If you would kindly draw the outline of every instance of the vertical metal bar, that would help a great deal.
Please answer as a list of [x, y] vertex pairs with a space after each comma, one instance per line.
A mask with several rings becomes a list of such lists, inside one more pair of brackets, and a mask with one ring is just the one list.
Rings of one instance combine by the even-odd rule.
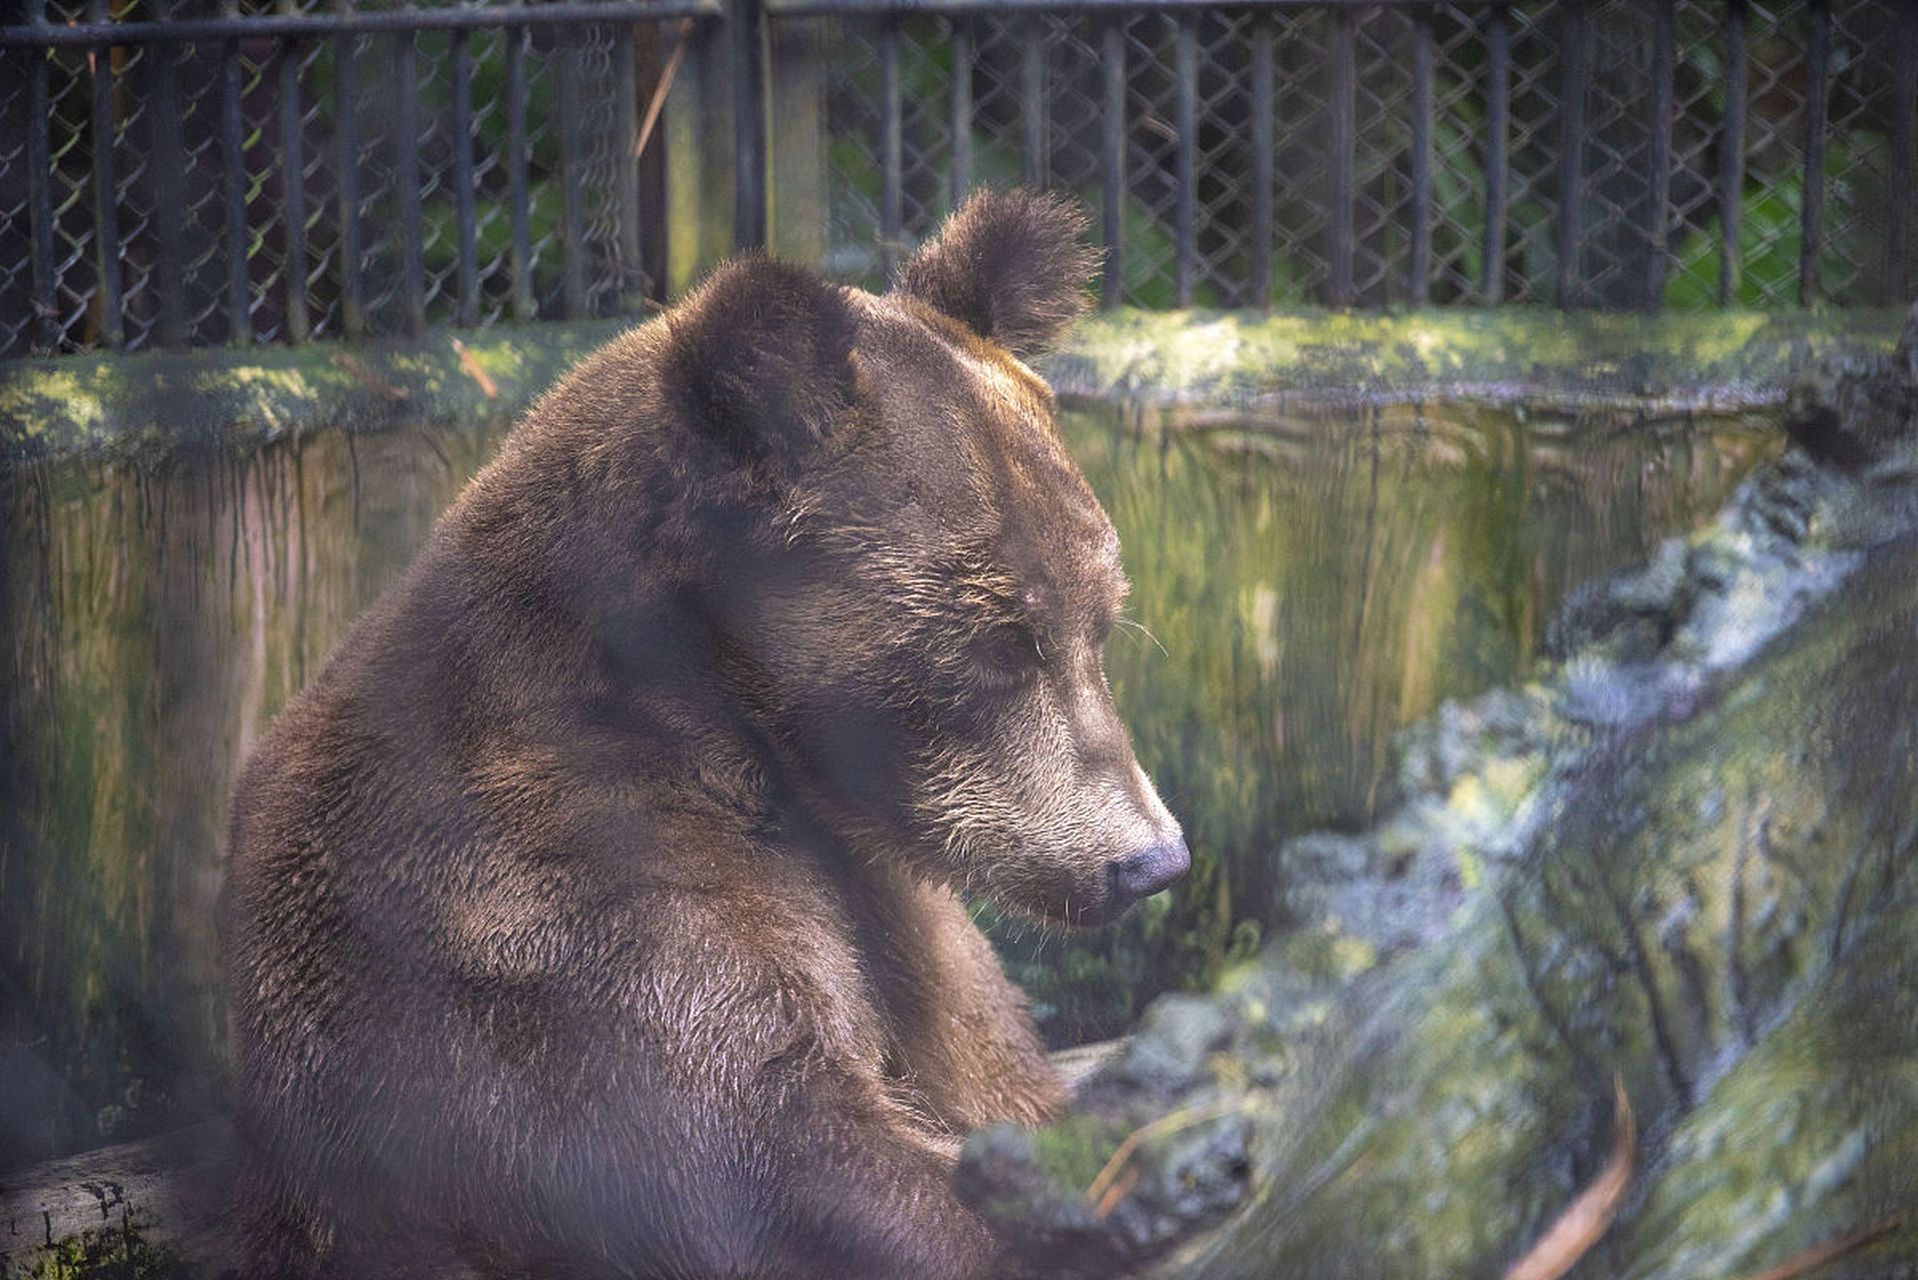
[[1657, 311], [1662, 307], [1668, 263], [1668, 241], [1675, 62], [1675, 0], [1655, 0], [1654, 17], [1651, 118], [1648, 126], [1649, 142], [1646, 245], [1647, 251], [1643, 305], [1647, 311]]
[[951, 171], [951, 202], [956, 207], [965, 197], [972, 186], [972, 136], [973, 99], [972, 88], [973, 59], [971, 19], [963, 15], [955, 15], [952, 19], [951, 37], [952, 65], [950, 129], [952, 138]]
[[508, 175], [511, 233], [512, 310], [515, 320], [528, 321], [536, 315], [530, 223], [528, 167], [526, 48], [530, 33], [526, 28], [509, 29], [505, 36], [507, 86], [508, 148], [506, 159]]
[[1485, 167], [1485, 217], [1480, 292], [1483, 305], [1497, 305], [1502, 299], [1507, 208], [1510, 82], [1510, 43], [1508, 10], [1501, 4], [1490, 10], [1486, 30], [1487, 57]]
[[476, 219], [473, 152], [474, 145], [471, 94], [473, 64], [467, 30], [457, 29], [451, 35], [452, 100], [451, 105], [452, 154], [456, 225], [457, 291], [455, 325], [471, 326], [477, 323], [479, 303], [476, 251]]
[[1825, 192], [1825, 151], [1829, 104], [1829, 79], [1831, 20], [1826, 0], [1809, 0], [1809, 79], [1805, 109], [1804, 171], [1802, 184], [1801, 243], [1798, 291], [1800, 306], [1814, 306], [1822, 290], [1821, 281]]
[[1560, 43], [1561, 94], [1560, 109], [1559, 223], [1555, 291], [1556, 305], [1564, 310], [1581, 302], [1581, 272], [1583, 180], [1583, 149], [1585, 138], [1586, 71], [1584, 54], [1585, 20], [1583, 0], [1562, 0], [1563, 26]]
[[394, 32], [393, 69], [395, 83], [394, 126], [397, 160], [395, 177], [400, 215], [401, 288], [406, 332], [415, 337], [425, 330], [424, 266], [422, 248], [421, 184], [419, 150], [417, 47], [415, 32], [407, 31]]
[[1021, 87], [1023, 181], [1028, 188], [1038, 189], [1046, 185], [1047, 168], [1046, 143], [1046, 79], [1044, 18], [1035, 16], [1028, 20], [1027, 36], [1020, 53]]
[[562, 305], [565, 318], [576, 319], [586, 316], [586, 302], [583, 188], [587, 178], [584, 164], [585, 148], [581, 134], [583, 109], [580, 101], [578, 33], [571, 25], [557, 29], [557, 102], [561, 207], [562, 281]]
[[763, 64], [763, 15], [760, 0], [730, 0], [728, 7], [728, 31], [731, 65], [735, 145], [734, 192], [735, 196], [734, 245], [737, 250], [762, 246], [766, 239], [766, 104]]
[[[52, 189], [51, 126], [51, 50], [28, 47], [26, 55], [30, 61], [27, 154], [30, 214], [31, 304], [35, 314], [36, 345], [49, 351], [59, 344], [60, 327], [57, 323], [54, 211]], [[28, 19], [35, 24], [45, 23], [44, 0], [30, 0]]]
[[646, 292], [641, 250], [639, 171], [639, 137], [640, 115], [636, 78], [634, 26], [623, 23], [613, 29], [612, 56], [615, 75], [616, 126], [615, 131], [614, 180], [618, 222], [615, 245], [619, 283], [617, 298], [621, 314], [637, 310]]
[[1126, 96], [1124, 14], [1109, 15], [1101, 32], [1101, 58], [1103, 74], [1102, 163], [1102, 235], [1105, 251], [1102, 301], [1107, 308], [1121, 305], [1124, 289], [1124, 208], [1127, 186], [1126, 159]]
[[[97, 290], [102, 340], [110, 349], [124, 346], [122, 250], [119, 233], [113, 64], [112, 49], [105, 46], [94, 51], [91, 113], [93, 202], [94, 206]], [[112, 21], [108, 0], [90, 0], [90, 17], [97, 22]]]
[[[344, 34], [335, 37], [335, 112], [338, 216], [340, 223], [341, 312], [345, 335], [349, 338], [361, 337], [367, 332], [362, 257], [363, 250], [359, 185], [357, 112], [359, 100], [356, 35]], [[353, 0], [337, 0], [337, 10], [343, 14], [351, 12]]]
[[1721, 138], [1721, 170], [1718, 196], [1721, 222], [1721, 249], [1718, 296], [1721, 305], [1731, 305], [1738, 296], [1741, 267], [1741, 213], [1747, 73], [1745, 51], [1746, 0], [1729, 0], [1726, 36], [1726, 99]]
[[[285, 289], [287, 338], [294, 343], [306, 341], [310, 335], [307, 286], [308, 258], [306, 234], [306, 204], [304, 186], [303, 119], [300, 65], [306, 44], [298, 38], [288, 40], [280, 47], [279, 106], [280, 159], [286, 240]], [[292, 12], [294, 0], [282, 0], [280, 12]]]
[[1330, 103], [1331, 196], [1329, 216], [1330, 248], [1330, 301], [1334, 307], [1350, 307], [1353, 301], [1356, 50], [1355, 20], [1351, 9], [1341, 6], [1336, 13], [1333, 46], [1333, 85]]
[[[238, 38], [228, 38], [221, 43], [222, 96], [221, 109], [221, 151], [223, 199], [225, 217], [226, 295], [229, 343], [238, 347], [252, 344], [249, 266], [249, 234], [246, 205], [248, 187], [244, 146], [244, 122], [242, 116], [243, 79]], [[239, 17], [238, 0], [225, 0], [225, 16]]]
[[1886, 263], [1880, 301], [1897, 306], [1908, 302], [1911, 285], [1911, 230], [1914, 200], [1914, 130], [1918, 128], [1918, 5], [1909, 0], [1899, 6], [1899, 24], [1896, 35], [1888, 175], [1889, 214], [1886, 224]]
[[[177, 65], [182, 46], [162, 43], [147, 52], [154, 79], [153, 98], [148, 111], [154, 177], [157, 250], [155, 272], [159, 298], [159, 344], [174, 348], [187, 342], [187, 324], [182, 267], [185, 261], [184, 220], [185, 204], [183, 185], [185, 162], [182, 135], [182, 110], [178, 92]], [[171, 0], [160, 0], [154, 11], [157, 21], [172, 20]]]
[[1431, 165], [1433, 116], [1434, 30], [1435, 12], [1430, 9], [1418, 9], [1411, 16], [1414, 29], [1413, 93], [1411, 110], [1409, 296], [1414, 305], [1424, 306], [1430, 298], [1430, 275], [1432, 178]]
[[883, 268], [888, 275], [898, 258], [902, 239], [903, 169], [902, 108], [899, 56], [899, 16], [889, 11], [879, 19], [880, 107], [882, 186], [880, 214], [880, 254]]
[[1271, 305], [1274, 226], [1276, 119], [1273, 19], [1269, 13], [1259, 11], [1251, 16], [1252, 196], [1251, 305], [1264, 309]]
[[1175, 228], [1177, 305], [1182, 308], [1192, 306], [1197, 272], [1196, 229], [1196, 181], [1198, 61], [1196, 19], [1190, 12], [1180, 12], [1176, 28], [1176, 127], [1177, 131]]

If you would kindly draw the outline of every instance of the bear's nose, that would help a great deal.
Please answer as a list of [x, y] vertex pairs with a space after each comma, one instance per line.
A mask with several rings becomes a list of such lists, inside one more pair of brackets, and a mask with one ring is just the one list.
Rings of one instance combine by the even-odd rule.
[[1184, 876], [1190, 865], [1189, 850], [1182, 838], [1176, 837], [1169, 841], [1155, 844], [1109, 865], [1108, 872], [1116, 909], [1163, 890]]

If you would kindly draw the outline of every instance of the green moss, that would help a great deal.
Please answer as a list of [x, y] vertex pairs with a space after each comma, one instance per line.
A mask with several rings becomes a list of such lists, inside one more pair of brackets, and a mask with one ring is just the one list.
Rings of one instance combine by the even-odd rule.
[[1056, 1124], [1035, 1133], [1032, 1138], [1034, 1160], [1057, 1187], [1083, 1189], [1091, 1185], [1126, 1136], [1103, 1119], [1084, 1114], [1073, 1114]]
[[193, 1272], [184, 1257], [170, 1244], [154, 1240], [150, 1234], [153, 1224], [147, 1216], [134, 1211], [120, 1223], [70, 1236], [34, 1251], [27, 1260], [24, 1274], [32, 1280], [193, 1280]]
[[477, 424], [516, 415], [578, 359], [628, 327], [626, 321], [491, 329], [464, 337], [467, 358], [492, 377], [496, 399], [466, 370], [450, 336], [440, 333], [416, 342], [384, 342], [98, 355], [18, 362], [0, 369], [0, 455], [99, 454], [148, 457], [184, 445], [253, 446], [330, 427], [370, 430], [458, 421]]
[[1889, 309], [1823, 314], [1741, 312], [1675, 313], [1657, 316], [1512, 308], [1490, 311], [1457, 310], [1351, 314], [1308, 312], [1281, 314], [1113, 311], [1090, 318], [1048, 369], [1063, 391], [1227, 403], [1284, 393], [1292, 397], [1405, 401], [1463, 397], [1507, 403], [1643, 404], [1685, 407], [1777, 404], [1791, 382], [1822, 358], [1848, 349], [1887, 351], [1896, 338], [1902, 315]]
[[[1106, 312], [1087, 320], [1047, 370], [1062, 392], [1177, 400], [1242, 401], [1276, 393], [1343, 400], [1487, 399], [1503, 403], [1650, 404], [1679, 407], [1777, 404], [1791, 381], [1820, 358], [1843, 351], [1888, 349], [1901, 319], [1891, 311], [1856, 310], [1830, 314], [1740, 312], [1643, 316], [1516, 309], [1386, 313]], [[332, 425], [368, 428], [518, 412], [572, 362], [634, 322], [610, 321], [575, 325], [502, 326], [462, 336], [470, 358], [498, 383], [499, 399], [489, 400], [463, 368], [447, 334], [420, 340], [87, 356], [17, 362], [0, 370], [0, 451], [34, 453], [165, 448], [182, 442], [249, 444]]]

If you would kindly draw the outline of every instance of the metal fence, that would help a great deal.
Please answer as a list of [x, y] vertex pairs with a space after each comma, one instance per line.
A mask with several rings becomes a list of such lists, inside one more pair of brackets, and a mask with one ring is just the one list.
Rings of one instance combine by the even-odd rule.
[[[1079, 193], [1109, 247], [1104, 299], [1146, 305], [1486, 305], [1511, 301], [1614, 307], [1899, 303], [1918, 290], [1912, 247], [1914, 128], [1918, 123], [1918, 0], [1537, 0], [1359, 4], [1343, 0], [578, 0], [379, 6], [320, 0], [31, 0], [0, 22], [0, 353], [298, 340], [637, 312], [671, 293], [730, 244], [766, 239], [845, 278], [875, 281], [974, 183], [1026, 182]], [[639, 146], [648, 104], [680, 60], [691, 49], [655, 141]]]

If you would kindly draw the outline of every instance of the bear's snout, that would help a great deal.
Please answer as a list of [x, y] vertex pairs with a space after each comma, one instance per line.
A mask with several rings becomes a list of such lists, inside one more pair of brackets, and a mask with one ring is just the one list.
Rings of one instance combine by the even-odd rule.
[[1134, 902], [1167, 888], [1185, 875], [1190, 865], [1189, 849], [1181, 836], [1175, 836], [1108, 864], [1107, 871], [1112, 899], [1110, 913], [1115, 915]]

